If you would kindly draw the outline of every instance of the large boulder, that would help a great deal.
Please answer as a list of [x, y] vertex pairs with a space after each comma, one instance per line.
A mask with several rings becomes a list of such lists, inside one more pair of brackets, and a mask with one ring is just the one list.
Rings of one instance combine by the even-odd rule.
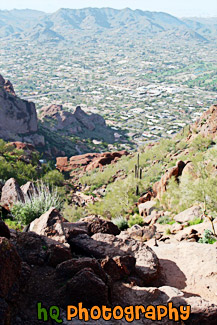
[[49, 237], [62, 243], [66, 244], [66, 240], [65, 233], [63, 226], [63, 222], [67, 222], [67, 220], [62, 217], [58, 210], [54, 208], [51, 208], [39, 218], [35, 219], [30, 225], [28, 230], [36, 233], [39, 235], [43, 235]]
[[105, 272], [115, 281], [119, 280], [124, 279], [129, 276], [135, 272], [135, 266], [136, 260], [133, 256], [129, 255], [125, 255], [127, 256], [117, 256], [113, 258], [107, 256], [106, 258], [101, 261], [101, 265]]
[[183, 211], [174, 217], [174, 219], [176, 222], [183, 223], [188, 222], [201, 217], [203, 212], [200, 206], [194, 206], [192, 207], [187, 209]]
[[70, 280], [68, 282], [66, 286], [65, 297], [65, 304], [68, 305], [73, 301], [75, 305], [82, 302], [85, 307], [90, 308], [96, 306], [109, 305], [109, 289], [107, 285], [103, 282], [101, 278], [96, 275], [91, 268], [85, 268], [80, 271]]
[[102, 281], [107, 282], [107, 276], [106, 274], [100, 265], [100, 263], [94, 258], [84, 257], [80, 257], [82, 258], [73, 258], [67, 261], [65, 261], [59, 264], [56, 269], [56, 273], [58, 278], [65, 279], [70, 279], [77, 273], [85, 268], [91, 268], [98, 277], [102, 279]]
[[34, 183], [29, 181], [30, 182], [28, 182], [25, 184], [21, 186], [21, 189], [23, 193], [24, 197], [25, 198], [29, 197], [30, 198], [33, 194], [37, 193], [38, 195], [38, 191], [37, 188]]
[[56, 278], [58, 282], [62, 283], [66, 283], [63, 287], [60, 292], [60, 297], [62, 297], [64, 307], [72, 302], [71, 301], [75, 304], [82, 302], [84, 306], [89, 307], [96, 305], [100, 306], [104, 304], [105, 305], [109, 303], [109, 293], [111, 284], [109, 279], [107, 275], [102, 268], [97, 260], [93, 258], [84, 258], [86, 257], [77, 259], [73, 258], [58, 265], [56, 269]]
[[106, 234], [99, 233], [94, 235], [91, 238], [87, 235], [78, 235], [77, 237], [71, 238], [69, 242], [71, 247], [71, 250], [77, 253], [82, 254], [86, 256], [93, 256], [98, 259], [103, 259], [107, 257], [113, 258], [119, 256], [124, 256], [129, 255], [135, 257], [136, 261], [135, 269], [137, 274], [143, 281], [143, 283], [150, 283], [155, 280], [156, 280], [159, 274], [159, 264], [158, 259], [151, 249], [142, 242], [139, 242], [133, 239], [128, 236], [123, 237]]
[[139, 213], [140, 215], [146, 217], [144, 216], [149, 216], [153, 210], [155, 210], [156, 201], [150, 200], [152, 201], [148, 201], [144, 203], [142, 203], [138, 205]]
[[24, 196], [22, 191], [19, 185], [15, 179], [14, 178], [10, 178], [5, 184], [2, 189], [1, 200], [2, 203], [7, 205], [10, 206], [11, 206], [18, 201], [24, 202]]
[[103, 233], [115, 235], [115, 236], [120, 234], [120, 231], [118, 227], [110, 221], [100, 218], [97, 216], [96, 216], [89, 222], [88, 231], [90, 235], [93, 235], [97, 233]]
[[15, 246], [19, 254], [23, 261], [30, 265], [34, 265], [41, 266], [48, 265], [54, 267], [63, 262], [72, 258], [71, 252], [69, 248], [62, 244], [45, 236], [40, 236], [32, 232], [27, 232], [25, 233], [19, 233], [13, 240]]

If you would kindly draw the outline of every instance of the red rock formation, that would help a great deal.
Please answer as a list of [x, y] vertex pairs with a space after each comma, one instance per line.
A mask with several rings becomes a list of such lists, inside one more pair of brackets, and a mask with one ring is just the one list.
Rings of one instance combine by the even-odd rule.
[[12, 85], [9, 81], [5, 81], [1, 75], [0, 77], [0, 108], [1, 106], [0, 115], [0, 137], [6, 140], [15, 139], [17, 135], [26, 135], [32, 133], [37, 132], [37, 116], [35, 107], [34, 103], [23, 100], [16, 96]]
[[69, 161], [67, 157], [58, 157], [57, 160], [56, 167], [61, 171], [71, 171], [78, 168], [82, 168], [86, 171], [90, 171], [96, 168], [100, 168], [104, 166], [115, 162], [120, 158], [125, 155], [129, 155], [127, 151], [120, 151], [118, 152], [106, 152], [101, 154], [99, 153], [90, 153], [71, 157]]
[[200, 134], [205, 137], [210, 136], [213, 138], [216, 136], [217, 132], [217, 105], [212, 105], [207, 111], [203, 113], [203, 114], [200, 118], [193, 126], [193, 128], [196, 128], [198, 132], [198, 134]]
[[166, 190], [167, 189], [168, 181], [173, 177], [175, 177], [176, 180], [178, 180], [178, 177], [182, 175], [182, 172], [186, 164], [182, 161], [178, 161], [176, 165], [168, 170], [162, 177], [160, 181], [156, 182], [153, 186], [153, 193], [154, 197], [160, 198]]

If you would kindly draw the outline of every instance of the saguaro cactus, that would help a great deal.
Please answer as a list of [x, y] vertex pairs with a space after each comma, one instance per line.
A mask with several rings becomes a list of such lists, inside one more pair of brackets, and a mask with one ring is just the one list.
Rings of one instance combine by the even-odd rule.
[[[137, 159], [137, 164], [135, 164], [135, 177], [138, 181], [139, 178], [141, 181], [142, 177], [142, 168], [140, 166], [140, 157], [138, 152]], [[138, 197], [139, 193], [139, 186], [137, 183], [136, 188], [136, 194]]]

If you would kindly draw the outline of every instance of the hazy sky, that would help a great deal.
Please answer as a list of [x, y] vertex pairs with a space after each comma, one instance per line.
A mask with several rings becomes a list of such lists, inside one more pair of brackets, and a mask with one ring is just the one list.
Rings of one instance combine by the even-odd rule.
[[23, 9], [27, 8], [40, 10], [48, 12], [53, 12], [61, 8], [73, 8], [96, 7], [110, 7], [120, 9], [124, 8], [129, 7], [133, 9], [138, 9], [154, 11], [163, 11], [175, 15], [179, 17], [188, 16], [208, 16], [210, 17], [217, 16], [217, 0], [5, 0], [0, 0], [0, 9]]

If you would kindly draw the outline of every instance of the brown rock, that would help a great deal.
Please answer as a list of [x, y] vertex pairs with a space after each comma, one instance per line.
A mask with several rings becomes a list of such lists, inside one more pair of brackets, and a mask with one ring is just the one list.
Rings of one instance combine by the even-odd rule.
[[58, 241], [62, 243], [66, 243], [65, 230], [64, 232], [63, 223], [68, 221], [62, 217], [59, 212], [59, 211], [54, 208], [50, 208], [50, 210], [45, 213], [39, 218], [35, 219], [30, 225], [29, 227], [29, 231], [35, 232], [39, 235], [43, 235]]
[[117, 256], [124, 256], [128, 255], [132, 256], [136, 258], [136, 271], [145, 283], [149, 283], [158, 277], [159, 268], [158, 270], [159, 263], [157, 257], [150, 248], [146, 246], [143, 242], [139, 242], [133, 239], [126, 235], [122, 235], [122, 233], [118, 236], [111, 235], [98, 233], [90, 237], [86, 235], [80, 235], [74, 238], [70, 239], [71, 250], [77, 253], [82, 254], [88, 256], [93, 256], [98, 259], [102, 259], [107, 257], [113, 258]]
[[120, 232], [119, 228], [110, 221], [102, 219], [96, 216], [93, 221], [89, 224], [88, 231], [90, 235], [92, 235], [98, 233], [105, 233], [115, 235], [115, 236], [120, 234]]
[[106, 273], [105, 273], [97, 260], [93, 258], [84, 257], [76, 259], [74, 258], [64, 262], [58, 265], [56, 269], [56, 273], [58, 278], [70, 279], [77, 273], [85, 268], [91, 268], [98, 277], [102, 279], [103, 283], [107, 281], [107, 277]]
[[84, 307], [89, 308], [96, 306], [109, 305], [108, 296], [109, 298], [109, 293], [107, 285], [95, 274], [91, 268], [85, 268], [78, 272], [72, 279], [68, 281], [65, 292], [65, 296], [66, 306], [72, 303], [76, 305], [82, 301]]
[[45, 265], [49, 265], [53, 267], [67, 260], [72, 258], [71, 253], [69, 248], [62, 244], [56, 241], [51, 239], [44, 236], [40, 236], [35, 233], [31, 232], [25, 233], [18, 233], [16, 237], [13, 241], [22, 260], [30, 265], [37, 265], [41, 266]]
[[136, 260], [133, 256], [127, 255], [125, 256], [117, 256], [113, 258], [107, 257], [101, 261], [101, 265], [105, 272], [115, 281], [128, 277], [134, 270], [135, 272], [135, 266]]
[[211, 136], [214, 139], [217, 133], [217, 105], [212, 105], [207, 111], [203, 113], [199, 120], [193, 125], [193, 128], [196, 128], [198, 132], [198, 134], [200, 134], [205, 137]]
[[22, 192], [17, 182], [14, 178], [10, 178], [5, 184], [2, 189], [1, 201], [3, 204], [7, 204], [9, 206], [13, 205], [13, 203], [15, 203], [18, 201], [24, 202], [24, 197]]
[[144, 216], [148, 216], [150, 215], [152, 211], [156, 209], [155, 206], [156, 202], [152, 200], [153, 201], [148, 201], [144, 203], [142, 203], [138, 205], [139, 213], [140, 215], [146, 217]]
[[16, 96], [15, 95], [12, 85], [9, 81], [5, 81], [1, 75], [0, 82], [0, 108], [1, 106], [0, 115], [0, 137], [6, 140], [12, 140], [16, 138], [18, 134], [23, 135], [36, 132], [37, 130], [37, 116], [35, 107], [34, 103], [29, 102], [21, 99]]
[[185, 166], [185, 163], [182, 161], [178, 161], [176, 164], [176, 166], [169, 169], [162, 177], [160, 181], [155, 183], [153, 186], [153, 193], [155, 197], [160, 198], [166, 190], [167, 188], [168, 182], [173, 176], [178, 182], [178, 178], [182, 175], [182, 172]]
[[56, 167], [59, 171], [63, 172], [61, 171], [70, 171], [71, 169], [69, 165], [68, 167], [68, 157], [57, 157], [56, 160]]
[[194, 206], [188, 209], [183, 211], [174, 217], [174, 220], [177, 222], [183, 223], [187, 222], [192, 221], [195, 219], [202, 217], [202, 210], [200, 206]]
[[49, 238], [48, 237], [45, 241], [48, 247], [47, 252], [48, 256], [47, 260], [47, 264], [50, 266], [55, 267], [61, 263], [65, 261], [70, 260], [72, 257], [70, 249], [66, 247], [64, 245]]
[[151, 200], [153, 196], [153, 193], [150, 191], [148, 191], [148, 192], [141, 197], [140, 197], [138, 201], [138, 205], [144, 203], [148, 201], [152, 201]]
[[17, 282], [19, 278], [21, 269], [21, 261], [14, 246], [12, 245], [8, 239], [1, 237], [0, 238], [0, 280], [1, 278], [0, 285], [0, 298], [8, 297], [7, 296], [15, 282]]
[[21, 186], [21, 189], [23, 193], [24, 197], [24, 198], [29, 197], [31, 197], [34, 193], [38, 193], [37, 187], [36, 187], [34, 183], [29, 181], [29, 183], [28, 181], [25, 185]]
[[101, 153], [89, 153], [82, 155], [72, 156], [69, 161], [69, 163], [67, 157], [58, 157], [57, 160], [57, 168], [61, 171], [71, 171], [78, 168], [83, 168], [83, 170], [88, 171], [92, 170], [96, 168], [101, 168], [101, 167], [112, 163], [117, 161], [120, 158], [125, 155], [128, 155], [127, 151], [122, 150], [124, 151], [114, 152], [108, 152], [100, 154]]
[[176, 233], [182, 230], [183, 230], [184, 226], [176, 222], [176, 223], [173, 224], [170, 229], [171, 233]]

